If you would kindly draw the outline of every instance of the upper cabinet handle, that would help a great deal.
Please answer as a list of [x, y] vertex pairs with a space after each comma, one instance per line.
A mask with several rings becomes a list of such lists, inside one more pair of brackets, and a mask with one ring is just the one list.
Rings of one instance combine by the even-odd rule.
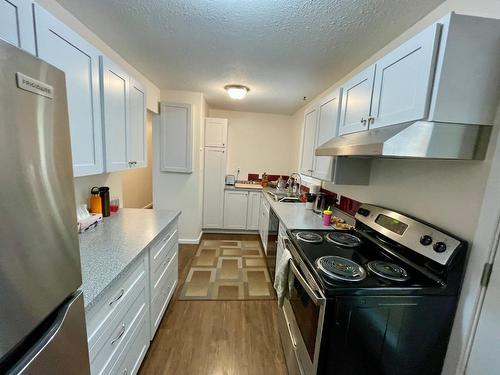
[[367, 124], [367, 120], [365, 118], [361, 118], [360, 122], [365, 126]]
[[375, 117], [371, 116], [369, 116], [368, 119], [368, 125], [373, 124], [375, 121]]

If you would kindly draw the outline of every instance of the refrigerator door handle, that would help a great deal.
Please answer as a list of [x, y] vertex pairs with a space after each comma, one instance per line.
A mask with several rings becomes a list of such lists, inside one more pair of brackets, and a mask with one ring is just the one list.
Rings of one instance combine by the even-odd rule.
[[88, 349], [86, 333], [83, 297], [82, 293], [78, 290], [70, 301], [60, 307], [60, 310], [51, 325], [44, 334], [7, 373], [8, 375], [19, 374], [26, 375], [48, 373], [66, 373], [86, 375], [90, 374]]

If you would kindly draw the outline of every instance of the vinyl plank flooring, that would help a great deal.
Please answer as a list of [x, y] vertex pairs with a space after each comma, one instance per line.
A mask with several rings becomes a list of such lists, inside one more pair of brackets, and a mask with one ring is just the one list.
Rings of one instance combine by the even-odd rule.
[[[165, 375], [170, 374], [185, 375], [286, 375], [287, 373], [277, 327], [277, 312], [276, 301], [271, 300], [257, 301], [178, 301], [177, 297], [187, 274], [193, 257], [197, 249], [196, 245], [180, 245], [179, 254], [179, 285], [146, 356], [140, 371], [140, 375], [151, 374]], [[256, 235], [231, 235], [209, 234], [204, 235], [203, 239], [258, 240]]]

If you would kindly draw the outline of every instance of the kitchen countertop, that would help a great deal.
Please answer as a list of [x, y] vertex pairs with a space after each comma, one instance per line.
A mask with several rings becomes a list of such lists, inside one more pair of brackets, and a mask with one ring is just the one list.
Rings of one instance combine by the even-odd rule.
[[122, 208], [116, 213], [105, 219], [95, 228], [79, 235], [83, 285], [81, 287], [84, 297], [86, 311], [99, 300], [105, 290], [128, 269], [129, 265], [157, 238], [160, 233], [180, 215], [181, 211], [146, 209], [136, 209]]
[[[271, 205], [271, 207], [285, 227], [290, 230], [298, 229], [311, 230], [332, 229], [332, 226], [324, 226], [321, 214], [316, 214], [313, 210], [305, 208], [305, 203], [289, 203], [278, 202], [271, 198], [266, 192], [276, 190], [273, 188], [263, 188], [263, 195]], [[349, 224], [354, 225], [355, 219], [334, 208], [333, 210], [333, 214], [342, 218]]]

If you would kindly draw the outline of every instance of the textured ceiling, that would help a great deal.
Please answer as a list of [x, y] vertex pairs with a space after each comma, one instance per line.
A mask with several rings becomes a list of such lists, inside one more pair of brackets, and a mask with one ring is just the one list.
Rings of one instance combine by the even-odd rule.
[[[312, 98], [342, 77], [441, 3], [442, 0], [150, 0], [56, 0], [160, 88], [197, 91], [203, 92], [212, 107], [245, 111], [268, 112], [291, 114], [303, 104], [303, 95]], [[252, 89], [245, 101], [235, 101], [228, 98], [222, 86], [231, 83], [245, 84]]]

